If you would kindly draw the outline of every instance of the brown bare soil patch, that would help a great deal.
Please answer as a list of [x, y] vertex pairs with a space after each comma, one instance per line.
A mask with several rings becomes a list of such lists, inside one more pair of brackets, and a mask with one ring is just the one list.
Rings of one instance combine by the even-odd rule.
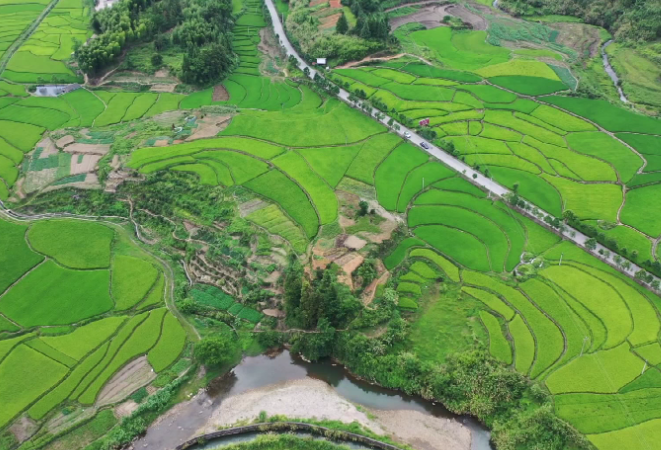
[[166, 68], [162, 68], [155, 72], [154, 77], [157, 78], [166, 78], [170, 76], [169, 70]]
[[212, 100], [215, 101], [226, 101], [230, 99], [229, 94], [224, 86], [220, 84], [214, 86]]
[[571, 48], [577, 51], [579, 55], [583, 55], [589, 53], [590, 58], [599, 55], [599, 45], [601, 41], [597, 28], [587, 25], [579, 23], [549, 23], [548, 26], [560, 32], [556, 40], [557, 43]]
[[59, 189], [63, 187], [74, 187], [80, 189], [97, 189], [101, 188], [98, 178], [97, 173], [87, 173], [84, 181], [75, 182], [59, 185], [55, 185], [49, 186], [43, 189], [43, 192], [47, 192]]
[[153, 84], [150, 89], [151, 92], [164, 93], [173, 93], [176, 87], [176, 84]]
[[56, 141], [56, 146], [60, 148], [63, 148], [70, 144], [74, 143], [75, 141], [74, 137], [70, 135], [66, 135]]
[[319, 28], [324, 29], [329, 29], [335, 27], [335, 26], [339, 19], [341, 15], [341, 13], [337, 13], [326, 17], [321, 19]]
[[451, 15], [461, 19], [464, 23], [468, 24], [475, 30], [486, 30], [488, 23], [484, 18], [460, 5], [456, 5], [452, 4], [448, 5], [430, 4], [409, 15], [397, 17], [390, 19], [391, 29], [393, 31], [404, 24], [411, 23], [419, 23], [429, 29], [444, 26], [443, 19], [446, 15]]
[[429, 29], [446, 25], [442, 21], [445, 16], [449, 14], [447, 10], [451, 5], [437, 5], [435, 4], [426, 6], [411, 14], [404, 16], [390, 18], [391, 32], [402, 26], [409, 23], [419, 23]]
[[484, 18], [477, 14], [469, 10], [462, 5], [455, 4], [453, 5], [448, 5], [447, 12], [452, 15], [461, 19], [464, 23], [468, 23], [472, 26], [473, 30], [487, 30], [488, 22]]
[[230, 114], [222, 116], [208, 116], [198, 121], [198, 126], [193, 134], [192, 133], [185, 141], [190, 141], [205, 138], [214, 137], [221, 131], [227, 127], [231, 118]]
[[284, 315], [286, 314], [282, 311], [277, 309], [265, 309], [261, 311], [266, 316], [278, 318], [286, 316]]
[[52, 168], [39, 171], [28, 171], [25, 177], [25, 181], [22, 187], [24, 192], [27, 194], [37, 191], [47, 185], [55, 181], [57, 176], [58, 168]]
[[103, 389], [99, 395], [97, 402], [98, 407], [118, 402], [129, 395], [133, 392], [156, 378], [156, 374], [148, 363], [146, 355], [133, 361], [126, 366], [115, 375], [113, 377]]
[[336, 260], [335, 263], [339, 265], [343, 269], [344, 274], [340, 274], [337, 278], [339, 282], [343, 283], [353, 289], [352, 277], [352, 273], [363, 263], [364, 257], [358, 253], [354, 252], [351, 252]]
[[110, 164], [110, 167], [114, 169], [115, 170], [119, 169], [121, 165], [119, 157], [119, 155], [114, 155]]
[[388, 219], [380, 224], [379, 225], [380, 230], [381, 228], [381, 232], [377, 234], [366, 234], [366, 236], [371, 242], [376, 243], [381, 243], [391, 237], [392, 233], [398, 226], [397, 222]]
[[70, 174], [73, 175], [87, 173], [94, 171], [96, 165], [102, 156], [98, 155], [83, 154], [80, 163], [78, 162], [79, 156], [74, 154], [71, 159], [70, 170]]
[[243, 203], [239, 205], [239, 209], [241, 217], [244, 217], [258, 210], [268, 206], [268, 203], [260, 199], [257, 198]]
[[116, 418], [120, 419], [124, 417], [127, 417], [133, 413], [137, 409], [139, 405], [133, 400], [129, 400], [121, 404], [116, 407], [113, 412]]
[[152, 118], [156, 123], [162, 126], [170, 126], [174, 123], [177, 123], [185, 117], [189, 115], [189, 111], [174, 110], [176, 111], [170, 111], [157, 115]]
[[342, 8], [341, 0], [329, 0], [330, 8], [335, 9]]
[[[18, 199], [24, 199], [26, 196], [24, 192], [22, 187], [24, 182], [25, 182], [25, 177], [22, 177], [16, 182], [14, 192]], [[16, 201], [12, 196], [12, 201]]]
[[111, 144], [93, 144], [75, 143], [66, 147], [64, 151], [71, 153], [93, 154], [100, 155], [104, 155], [110, 151]]
[[37, 143], [36, 147], [41, 147], [42, 149], [40, 156], [40, 158], [45, 158], [51, 155], [57, 154], [58, 150], [54, 143], [49, 137], [45, 137], [38, 143]]
[[360, 196], [351, 192], [346, 191], [337, 189], [336, 194], [338, 198], [340, 206], [340, 213], [345, 216], [349, 218], [353, 218], [358, 208], [360, 200]]
[[341, 215], [339, 217], [339, 225], [343, 228], [345, 228], [349, 226], [355, 225], [356, 221], [352, 219]]
[[38, 428], [37, 424], [26, 416], [22, 416], [22, 417], [14, 422], [9, 429], [9, 430], [20, 444], [30, 438], [36, 431]]
[[156, 147], [165, 147], [169, 145], [169, 141], [170, 140], [166, 139], [155, 140], [154, 145]]
[[76, 409], [72, 412], [68, 414], [63, 414], [62, 412], [58, 412], [46, 425], [46, 427], [51, 434], [56, 435], [62, 431], [70, 428], [77, 423], [84, 421], [94, 416], [97, 411], [95, 407], [87, 407], [83, 409]]
[[[390, 275], [389, 271], [385, 271], [380, 277], [372, 281], [364, 290], [362, 299], [365, 306], [369, 305], [373, 301], [378, 286], [386, 283]], [[380, 260], [377, 260], [380, 267], [384, 267]]]
[[258, 49], [267, 55], [271, 57], [275, 57], [279, 56], [279, 46], [274, 45], [275, 36], [268, 27], [260, 29], [260, 42], [258, 45]]
[[344, 241], [343, 245], [347, 248], [355, 250], [359, 250], [363, 248], [367, 243], [366, 241], [354, 235], [349, 235]]

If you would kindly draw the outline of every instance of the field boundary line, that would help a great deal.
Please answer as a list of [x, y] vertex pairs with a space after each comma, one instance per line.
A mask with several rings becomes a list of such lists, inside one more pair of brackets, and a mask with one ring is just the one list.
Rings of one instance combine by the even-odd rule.
[[[635, 322], [633, 314], [627, 300], [619, 290], [613, 285], [605, 279], [598, 275], [593, 274], [584, 267], [583, 268], [580, 264], [576, 266], [575, 261], [568, 260], [567, 265], [576, 269], [594, 278], [603, 283], [615, 291], [622, 301], [624, 305], [625, 305], [631, 319], [632, 326], [630, 332], [627, 336], [625, 340], [628, 341], [630, 337], [633, 333], [635, 329]], [[644, 295], [643, 297], [651, 304], [649, 305], [653, 307], [653, 305]], [[656, 341], [651, 341], [638, 345], [643, 345]], [[630, 344], [633, 349], [634, 345]], [[600, 269], [594, 268], [596, 270]]]
[[7, 352], [4, 356], [0, 357], [0, 364], [1, 364], [6, 360], [16, 347], [17, 347], [22, 344], [27, 340], [37, 337], [37, 336], [36, 332], [30, 332], [18, 337], [15, 339], [23, 338], [17, 341]]
[[[560, 332], [563, 338], [563, 350], [559, 356], [551, 363], [537, 374], [533, 379], [544, 379], [543, 375], [546, 373], [556, 364], [563, 358], [567, 351], [568, 347], [568, 339], [564, 330], [556, 320], [555, 318], [548, 313], [542, 308], [523, 290], [518, 287], [514, 288], [522, 294], [528, 301], [531, 305], [539, 311], [551, 321], [556, 327]], [[537, 361], [535, 360], [531, 368], [531, 375], [532, 372]]]
[[[488, 286], [482, 286], [469, 283], [463, 283], [464, 286], [472, 287], [490, 293], [498, 298], [515, 312], [515, 314], [512, 320], [506, 321], [511, 335], [511, 331], [509, 329], [509, 324], [516, 319], [517, 314], [519, 316], [528, 329], [533, 339], [534, 345], [534, 352], [533, 359], [525, 375], [532, 379], [531, 374], [538, 358], [539, 348], [539, 344], [537, 336], [534, 329], [522, 311], [509, 301], [505, 295], [495, 290]], [[544, 314], [535, 304], [531, 304], [532, 307]], [[516, 346], [512, 335], [512, 348], [516, 350]], [[516, 360], [514, 356], [512, 365], [516, 368]], [[520, 293], [521, 293], [517, 288], [512, 288]], [[553, 322], [556, 327], [558, 326]]]
[[[29, 413], [29, 410], [53, 391], [63, 384], [66, 380], [72, 376], [74, 371], [88, 358], [95, 352], [105, 346], [107, 346], [103, 356], [104, 358], [110, 345], [110, 341], [106, 341], [90, 351], [73, 367], [69, 371], [61, 380], [52, 387], [46, 391], [27, 407], [22, 411], [32, 418]], [[92, 366], [81, 378], [79, 382], [71, 391], [66, 398], [51, 408], [42, 418], [47, 416], [49, 414], [56, 408], [64, 402], [70, 399], [70, 397], [78, 386], [84, 379], [96, 366]], [[42, 422], [42, 427], [46, 423]], [[38, 430], [42, 429], [40, 426]]]
[[[428, 153], [463, 175], [471, 182], [489, 190], [496, 195], [503, 197], [512, 193], [510, 190], [477, 172], [469, 166], [445, 152], [435, 145], [426, 144]], [[302, 69], [308, 68], [309, 73], [308, 77], [313, 78], [318, 75], [317, 70], [309, 66], [301, 57], [289, 41], [277, 12], [273, 0], [264, 0], [272, 20], [272, 25], [287, 55], [293, 56]], [[589, 238], [584, 234], [570, 227], [565, 226], [563, 230], [553, 229], [553, 232], [574, 243], [588, 253], [600, 259], [599, 251], [604, 251], [605, 247], [598, 243], [594, 249], [584, 247]], [[543, 223], [544, 218], [553, 216], [526, 200], [524, 204], [527, 208], [514, 208], [538, 223]], [[620, 255], [611, 252], [605, 261], [630, 278], [635, 279], [635, 273], [643, 268], [625, 258], [630, 266], [626, 269], [613, 261], [613, 255]], [[425, 142], [418, 134], [397, 123], [400, 127], [399, 133], [411, 132], [411, 142], [418, 144]], [[349, 100], [350, 93], [340, 87], [338, 98], [356, 109], [355, 104]], [[375, 119], [381, 124], [389, 128], [388, 121], [392, 119], [387, 115], [383, 114], [381, 119]], [[597, 125], [591, 121], [572, 113], [570, 114], [596, 126], [599, 130], [605, 131], [603, 127]], [[654, 290], [651, 286], [637, 279], [636, 281], [647, 289]], [[363, 112], [370, 115], [373, 120], [372, 114], [375, 110], [370, 106], [369, 111]], [[610, 136], [622, 143], [612, 132], [605, 132]], [[661, 281], [659, 277], [651, 274], [653, 281]], [[555, 105], [550, 105], [540, 100], [541, 104], [557, 108]], [[527, 209], [535, 207], [535, 215]], [[558, 109], [566, 112], [563, 108]]]
[[603, 341], [599, 345], [590, 352], [588, 348], [583, 354], [593, 354], [602, 351], [609, 350], [614, 347], [608, 349], [604, 348], [608, 340], [609, 334], [608, 328], [601, 317], [595, 313], [592, 309], [587, 306], [573, 295], [568, 292], [548, 276], [542, 274], [542, 279], [563, 298], [570, 308], [575, 311], [576, 315], [586, 324], [586, 329], [591, 333], [591, 347], [597, 342], [593, 331], [585, 319], [567, 302], [566, 298], [570, 298], [575, 302], [579, 304], [601, 324], [605, 332]]
[[50, 4], [48, 4], [36, 19], [32, 23], [12, 44], [5, 52], [0, 60], [0, 76], [2, 75], [11, 59], [16, 52], [35, 31], [45, 18], [60, 0], [52, 0]]
[[[465, 206], [446, 204], [421, 204], [416, 207], [434, 206], [438, 206], [451, 208], [455, 208], [467, 211], [480, 217], [484, 219], [494, 225], [497, 229], [501, 231], [507, 241], [508, 245], [508, 249], [503, 262], [503, 269], [505, 268], [509, 255], [513, 249], [512, 246], [512, 242], [507, 231], [501, 227], [502, 226], [491, 218], [486, 216], [480, 212], [476, 211]], [[438, 223], [422, 223], [424, 224], [419, 224], [413, 227], [414, 229], [420, 226], [433, 225], [445, 225]], [[481, 243], [482, 241], [486, 247], [486, 243], [479, 238], [478, 239]], [[473, 234], [464, 230], [462, 230], [470, 234]]]
[[13, 332], [9, 331], [6, 331], [12, 334], [18, 332], [20, 332], [21, 329], [24, 329], [24, 327], [19, 324], [12, 319], [8, 317], [4, 314], [0, 312], [0, 318], [2, 318], [19, 328], [19, 330]]
[[[40, 262], [31, 268], [27, 271], [20, 277], [11, 284], [2, 292], [0, 292], [0, 299], [6, 295], [12, 288], [25, 278], [32, 272], [50, 260], [51, 259], [47, 257], [43, 257], [45, 258]], [[22, 326], [21, 326], [21, 328], [26, 328]]]
[[[112, 363], [119, 353], [130, 339], [132, 338], [138, 328], [140, 328], [150, 317], [152, 312], [151, 310], [140, 314], [146, 314], [146, 317], [132, 329], [130, 334], [126, 338], [118, 347], [113, 355], [103, 367], [103, 368], [99, 373], [85, 389], [75, 400], [82, 404], [79, 399], [81, 397], [87, 393], [87, 392], [94, 383], [105, 371]], [[96, 393], [94, 397], [94, 402], [90, 404], [90, 406], [94, 405], [100, 392], [110, 379], [118, 372], [137, 357], [134, 357], [123, 364], [114, 372], [106, 380]]]
[[[462, 229], [456, 227], [438, 223], [431, 223], [427, 224], [421, 224], [414, 227], [409, 228], [414, 231], [418, 228], [421, 227], [438, 226], [455, 230], [459, 232], [473, 237], [481, 244], [485, 247], [486, 254], [489, 266], [489, 267], [493, 272], [493, 267], [491, 255], [489, 250], [489, 246], [479, 237], [474, 234]], [[423, 241], [433, 249], [438, 250], [438, 249], [425, 240], [421, 238], [416, 235], [417, 238]], [[484, 274], [489, 273], [483, 271], [467, 267], [468, 269], [479, 273]]]
[[[39, 220], [57, 218], [67, 218], [88, 221], [102, 222], [113, 226], [126, 233], [129, 238], [132, 242], [158, 261], [169, 275], [169, 283], [166, 283], [165, 290], [165, 302], [166, 306], [177, 318], [184, 326], [187, 330], [189, 335], [199, 340], [201, 336], [195, 327], [190, 324], [176, 307], [174, 300], [174, 285], [175, 275], [171, 266], [162, 258], [149, 249], [139, 244], [150, 245], [149, 242], [143, 240], [140, 233], [139, 226], [133, 219], [120, 216], [99, 216], [79, 215], [67, 213], [46, 213], [31, 215], [17, 213], [6, 207], [3, 201], [0, 199], [0, 215], [14, 221], [30, 223], [35, 220]], [[127, 232], [120, 224], [132, 223], [136, 234], [136, 237]], [[121, 223], [112, 222], [111, 219], [119, 220]]]

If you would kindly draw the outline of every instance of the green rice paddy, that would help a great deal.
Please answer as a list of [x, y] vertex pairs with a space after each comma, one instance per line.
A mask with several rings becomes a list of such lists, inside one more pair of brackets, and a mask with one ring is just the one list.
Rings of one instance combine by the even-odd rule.
[[[156, 371], [162, 371], [171, 365], [182, 351], [187, 338], [179, 322], [163, 305], [162, 269], [149, 255], [124, 237], [122, 231], [100, 222], [73, 220], [45, 220], [24, 224], [0, 219], [0, 245], [5, 250], [0, 258], [0, 316], [10, 334], [3, 334], [0, 341], [0, 395], [3, 400], [0, 426], [4, 426], [27, 409], [29, 417], [40, 421], [64, 402], [94, 402], [99, 391], [116, 372], [137, 357], [147, 354]], [[153, 310], [136, 316], [134, 305], [145, 300]], [[75, 325], [52, 337], [47, 331], [58, 325]], [[157, 302], [150, 298], [154, 292]]]
[[[401, 216], [405, 234], [382, 260], [393, 275], [401, 312], [411, 321], [411, 349], [431, 359], [442, 360], [439, 344], [471, 341], [505, 364], [539, 382], [550, 392], [556, 413], [585, 434], [600, 450], [638, 448], [639, 439], [654, 441], [661, 415], [656, 398], [661, 390], [658, 297], [530, 219], [525, 218], [362, 113], [333, 98], [326, 98], [304, 84], [262, 77], [259, 70], [259, 30], [266, 26], [258, 2], [249, 2], [233, 33], [239, 67], [223, 84], [230, 95], [229, 101], [214, 102], [211, 88], [188, 95], [81, 89], [56, 99], [27, 97], [21, 83], [33, 83], [44, 74], [64, 81], [77, 79], [66, 63], [75, 37], [84, 41], [83, 6], [69, 0], [56, 7], [12, 57], [0, 83], [0, 199], [8, 199], [20, 175], [25, 153], [32, 151], [45, 133], [65, 127], [88, 128], [101, 133], [123, 122], [136, 122], [170, 111], [208, 106], [236, 106], [239, 110], [219, 135], [162, 147], [144, 140], [125, 158], [128, 166], [146, 175], [165, 170], [192, 173], [202, 186], [241, 186], [263, 201], [244, 218], [269, 233], [283, 238], [297, 255], [305, 255], [323, 227], [334, 226], [342, 209], [336, 192], [351, 182], [389, 211]], [[332, 70], [330, 78], [414, 122], [429, 117], [436, 144], [448, 150], [452, 143], [461, 159], [557, 217], [569, 209], [629, 250], [652, 260], [652, 242], [661, 235], [661, 216], [653, 206], [661, 184], [660, 121], [602, 101], [562, 96], [573, 87], [554, 67], [534, 58], [563, 58], [551, 50], [514, 50], [490, 44], [485, 31], [454, 31], [448, 27], [409, 32], [404, 26], [396, 31], [408, 49], [420, 50], [441, 67], [407, 59], [360, 68]], [[158, 263], [110, 226], [97, 222], [53, 220], [24, 224], [0, 220], [0, 311], [0, 398], [8, 400], [0, 415], [0, 428], [25, 412], [36, 421], [52, 416], [63, 404], [93, 404], [109, 380], [128, 363], [144, 355], [157, 373], [168, 369], [184, 349], [187, 333], [164, 305], [167, 277]], [[261, 313], [207, 287], [196, 286], [192, 300], [256, 324]], [[21, 11], [0, 8], [0, 19], [12, 24], [8, 40], [46, 5], [35, 2]], [[48, 336], [48, 326], [71, 326], [64, 335]], [[29, 379], [30, 389], [16, 388]]]

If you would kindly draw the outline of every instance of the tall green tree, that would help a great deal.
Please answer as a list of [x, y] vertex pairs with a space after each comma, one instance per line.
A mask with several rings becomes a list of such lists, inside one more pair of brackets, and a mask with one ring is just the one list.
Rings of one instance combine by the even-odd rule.
[[339, 323], [341, 308], [341, 302], [338, 293], [335, 278], [330, 270], [326, 270], [321, 281], [317, 287], [317, 297], [319, 300], [319, 316], [328, 320], [331, 324], [336, 325]]
[[342, 13], [336, 24], [336, 32], [341, 34], [345, 34], [348, 32], [349, 28], [348, 22], [346, 18], [344, 13]]
[[295, 262], [288, 268], [285, 279], [284, 286], [285, 311], [289, 319], [295, 319], [298, 313], [298, 309], [301, 303], [302, 281], [302, 272], [299, 265]]
[[299, 314], [300, 320], [304, 328], [312, 328], [316, 326], [319, 318], [319, 295], [317, 290], [315, 290], [308, 280], [304, 279], [302, 282], [300, 306], [299, 309]]
[[194, 352], [195, 358], [204, 365], [210, 367], [215, 367], [230, 361], [234, 354], [235, 345], [231, 337], [223, 334], [218, 334], [206, 337], [200, 341], [195, 345]]

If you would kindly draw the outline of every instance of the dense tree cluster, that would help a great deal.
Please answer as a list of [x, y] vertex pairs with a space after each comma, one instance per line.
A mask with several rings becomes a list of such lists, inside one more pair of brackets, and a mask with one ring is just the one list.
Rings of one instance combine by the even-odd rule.
[[387, 16], [383, 11], [381, 3], [375, 0], [343, 0], [342, 2], [345, 6], [349, 6], [352, 12], [357, 19], [356, 26], [350, 31], [364, 39], [370, 39], [385, 42], [389, 39], [390, 29], [389, 21]]
[[443, 364], [423, 359], [406, 348], [407, 324], [396, 308], [397, 292], [387, 287], [382, 296], [374, 301], [375, 309], [363, 309], [359, 317], [351, 322], [350, 329], [386, 324], [386, 331], [375, 337], [356, 331], [337, 332], [324, 318], [319, 323], [318, 334], [300, 333], [292, 338], [292, 351], [298, 351], [311, 360], [332, 356], [347, 366], [352, 373], [388, 388], [399, 389], [409, 394], [418, 395], [430, 400], [439, 401], [450, 410], [458, 414], [470, 414], [493, 429], [492, 438], [498, 449], [512, 450], [529, 449], [560, 450], [587, 450], [593, 447], [580, 433], [555, 415], [547, 394], [540, 386], [495, 359], [484, 349], [448, 355]]
[[559, 14], [580, 17], [588, 23], [601, 26], [609, 30], [621, 38], [642, 41], [652, 41], [661, 38], [661, 12], [658, 0], [642, 0], [638, 1], [630, 0], [575, 0], [571, 1], [561, 0], [505, 0], [500, 4], [511, 13], [524, 15], [535, 14]]
[[332, 34], [322, 32], [319, 27], [321, 23], [318, 17], [313, 14], [315, 8], [309, 6], [309, 0], [290, 0], [290, 11], [286, 21], [286, 29], [291, 40], [305, 58], [310, 59], [322, 57], [344, 61], [359, 59], [368, 54], [383, 49], [389, 39], [390, 26], [386, 16], [377, 1], [363, 0], [351, 7], [357, 21], [356, 25], [352, 28], [343, 12], [336, 25], [336, 33]]
[[285, 307], [290, 325], [308, 329], [314, 328], [323, 321], [328, 326], [336, 327], [344, 324], [361, 307], [361, 303], [355, 299], [346, 285], [337, 282], [336, 271], [332, 268], [325, 270], [317, 270], [314, 277], [309, 278], [305, 274], [302, 267], [298, 261], [293, 261], [290, 265], [285, 276], [284, 286], [285, 294]]
[[123, 0], [110, 8], [106, 8], [95, 13], [92, 19], [92, 26], [97, 37], [76, 49], [76, 58], [80, 67], [85, 73], [92, 74], [97, 73], [115, 60], [131, 43], [152, 40], [157, 51], [161, 51], [173, 45], [178, 47], [186, 54], [181, 75], [187, 82], [199, 84], [210, 83], [220, 78], [228, 72], [236, 61], [231, 45], [233, 21], [231, 0], [220, 0], [212, 2], [201, 0]]

